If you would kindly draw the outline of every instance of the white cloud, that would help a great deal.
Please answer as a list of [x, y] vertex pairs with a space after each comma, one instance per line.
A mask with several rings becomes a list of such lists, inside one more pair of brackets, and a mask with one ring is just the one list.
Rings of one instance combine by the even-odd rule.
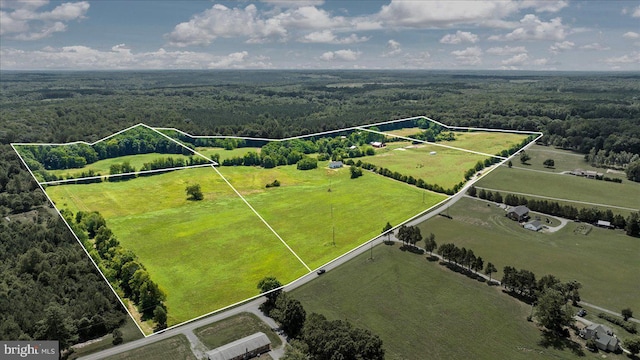
[[629, 39], [636, 39], [640, 38], [640, 34], [636, 32], [629, 31], [624, 34], [623, 35], [624, 38]]
[[320, 57], [321, 60], [328, 61], [353, 61], [357, 60], [361, 53], [361, 52], [357, 51], [353, 51], [350, 49], [346, 49], [344, 50], [331, 51], [323, 53]]
[[216, 3], [213, 7], [199, 14], [194, 15], [189, 21], [178, 24], [171, 33], [165, 35], [171, 45], [182, 47], [193, 45], [207, 45], [219, 37], [227, 38], [234, 37], [247, 37], [249, 42], [259, 42], [270, 37], [285, 37], [287, 33], [286, 29], [277, 21], [270, 19], [264, 19], [260, 17], [254, 4], [243, 8], [230, 8]]
[[557, 53], [573, 49], [575, 47], [575, 43], [574, 43], [570, 41], [564, 41], [562, 42], [557, 42], [550, 46], [549, 49], [552, 53]]
[[562, 24], [562, 18], [557, 17], [547, 22], [540, 20], [536, 15], [530, 14], [526, 14], [520, 21], [518, 27], [511, 32], [505, 35], [494, 35], [488, 38], [491, 40], [507, 40], [511, 41], [528, 40], [554, 40], [559, 41], [564, 39], [567, 34], [567, 27]]
[[373, 17], [387, 24], [393, 26], [419, 28], [447, 27], [456, 24], [472, 24], [483, 23], [492, 19], [500, 19], [518, 10], [518, 5], [512, 1], [501, 2], [491, 1], [446, 1], [442, 0], [436, 1], [410, 1], [392, 0], [390, 4], [382, 6], [380, 12]]
[[523, 53], [512, 56], [511, 58], [506, 59], [502, 61], [502, 65], [512, 66], [523, 65], [528, 59], [528, 54], [524, 53]]
[[590, 44], [586, 44], [580, 47], [580, 49], [587, 50], [592, 50], [601, 51], [610, 50], [611, 48], [609, 47], [596, 42]]
[[396, 41], [392, 39], [387, 42], [387, 51], [383, 53], [384, 58], [385, 57], [389, 57], [397, 55], [401, 53], [402, 53], [401, 44], [397, 41]]
[[640, 18], [640, 5], [636, 7], [633, 11], [631, 15], [632, 17], [636, 18]]
[[559, 11], [569, 5], [568, 1], [562, 0], [557, 1], [545, 0], [525, 0], [520, 2], [520, 8], [533, 8], [537, 13], [544, 12], [549, 12], [554, 13]]
[[458, 63], [465, 65], [476, 65], [481, 63], [481, 59], [482, 51], [479, 47], [475, 46], [476, 47], [469, 47], [463, 50], [452, 51], [451, 54], [455, 56]]
[[254, 68], [269, 68], [273, 66], [266, 57], [252, 57], [246, 50], [225, 55], [219, 55], [201, 52], [183, 51], [168, 51], [162, 48], [155, 51], [145, 52], [135, 52], [124, 44], [118, 44], [105, 51], [79, 45], [56, 48], [48, 46], [40, 50], [27, 51], [11, 48], [1, 48], [0, 53], [0, 67], [7, 69], [71, 69], [75, 70], [96, 69], [114, 70], [121, 69], [197, 69], [226, 68], [231, 69]]
[[349, 44], [363, 42], [367, 41], [371, 38], [366, 36], [358, 37], [355, 33], [343, 38], [339, 38], [330, 30], [323, 30], [321, 31], [313, 32], [306, 35], [298, 41], [305, 43], [317, 43], [340, 44]]
[[448, 34], [444, 36], [440, 39], [440, 43], [447, 44], [473, 43], [476, 43], [479, 39], [477, 35], [470, 32], [464, 32], [459, 30], [454, 34]]
[[501, 56], [510, 55], [521, 53], [526, 53], [527, 49], [523, 46], [519, 46], [513, 47], [509, 46], [505, 46], [503, 47], [493, 47], [486, 50], [487, 53]]
[[324, 0], [259, 0], [262, 2], [270, 4], [275, 6], [282, 7], [293, 7], [314, 6], [319, 6], [324, 4]]
[[67, 27], [66, 22], [84, 19], [87, 12], [90, 6], [88, 2], [84, 1], [72, 3], [62, 3], [50, 11], [42, 11], [39, 9], [48, 4], [50, 1], [40, 1], [1, 1], [0, 6], [4, 10], [0, 12], [0, 36], [5, 36], [13, 40], [32, 41], [52, 36], [54, 33], [66, 31]]
[[549, 59], [547, 58], [540, 58], [532, 61], [533, 64], [537, 66], [543, 66], [548, 64], [549, 63]]
[[640, 65], [640, 52], [634, 52], [632, 53], [617, 57], [612, 57], [604, 59], [604, 62], [610, 64], [610, 65], [617, 64], [626, 64], [639, 63]]

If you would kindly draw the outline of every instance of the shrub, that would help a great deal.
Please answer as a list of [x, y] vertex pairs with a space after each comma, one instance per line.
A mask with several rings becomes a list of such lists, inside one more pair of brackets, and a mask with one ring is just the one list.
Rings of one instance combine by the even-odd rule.
[[608, 321], [621, 327], [628, 332], [632, 334], [633, 334], [637, 333], [637, 329], [635, 324], [633, 323], [629, 323], [619, 318], [609, 315], [605, 313], [600, 313], [599, 312], [598, 317]]

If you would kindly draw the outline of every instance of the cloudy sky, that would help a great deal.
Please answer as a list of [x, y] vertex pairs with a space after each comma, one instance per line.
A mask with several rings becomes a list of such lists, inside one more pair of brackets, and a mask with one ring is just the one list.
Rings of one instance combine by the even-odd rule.
[[577, 70], [599, 71], [620, 70], [640, 71], [640, 1], [506, 0], [502, 1], [370, 0], [322, 0], [152, 1], [88, 0], [84, 1], [0, 0], [0, 70], [58, 69], [285, 69], [454, 69]]

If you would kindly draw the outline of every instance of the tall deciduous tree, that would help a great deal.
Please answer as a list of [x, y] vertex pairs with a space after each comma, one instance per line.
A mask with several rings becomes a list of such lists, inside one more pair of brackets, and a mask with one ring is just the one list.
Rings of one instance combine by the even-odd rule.
[[520, 162], [523, 164], [525, 164], [532, 158], [524, 151], [523, 150], [520, 154]]
[[43, 340], [55, 340], [59, 341], [60, 349], [62, 350], [67, 348], [78, 339], [77, 330], [72, 320], [64, 310], [63, 307], [56, 303], [50, 303], [45, 310], [45, 317], [36, 323], [36, 327], [35, 338]]
[[433, 249], [434, 251], [437, 247], [437, 244], [435, 240], [435, 235], [432, 233], [430, 233], [430, 235], [426, 237], [425, 238], [425, 250], [428, 251], [432, 256]]
[[571, 313], [567, 310], [566, 299], [560, 291], [552, 288], [546, 288], [541, 294], [538, 299], [538, 303], [536, 312], [536, 316], [540, 324], [556, 333], [560, 333], [563, 327], [571, 325], [573, 319]]
[[188, 185], [185, 190], [187, 194], [189, 200], [202, 200], [204, 197], [201, 188], [199, 184], [194, 184], [192, 185]]
[[497, 270], [495, 266], [490, 262], [489, 261], [486, 265], [485, 272], [486, 275], [489, 275], [490, 279], [488, 280], [491, 282], [493, 273], [497, 272]]
[[265, 296], [267, 300], [261, 308], [265, 313], [269, 314], [274, 307], [277, 299], [282, 292], [282, 289], [277, 290], [275, 289], [281, 288], [282, 284], [273, 276], [268, 276], [259, 281], [257, 287], [260, 291], [260, 293], [266, 293]]
[[299, 336], [305, 323], [306, 317], [306, 312], [301, 304], [298, 300], [291, 298], [287, 293], [283, 293], [278, 296], [275, 304], [275, 308], [271, 311], [270, 316], [275, 320], [281, 324], [281, 328], [289, 337], [296, 338]]

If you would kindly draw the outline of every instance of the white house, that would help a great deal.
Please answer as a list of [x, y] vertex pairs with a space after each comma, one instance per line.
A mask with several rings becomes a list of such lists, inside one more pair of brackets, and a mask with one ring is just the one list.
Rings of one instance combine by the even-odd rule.
[[543, 225], [540, 221], [536, 220], [534, 221], [533, 221], [524, 225], [524, 228], [529, 230], [536, 231], [543, 229]]

